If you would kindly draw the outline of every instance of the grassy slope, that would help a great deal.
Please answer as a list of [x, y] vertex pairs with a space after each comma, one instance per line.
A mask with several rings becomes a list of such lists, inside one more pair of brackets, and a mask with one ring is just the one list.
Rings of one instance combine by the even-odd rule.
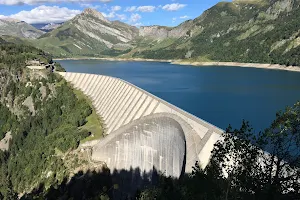
[[[58, 28], [42, 36], [37, 40], [32, 41], [35, 45], [50, 53], [56, 57], [63, 57], [94, 56], [104, 56], [110, 53], [116, 54], [119, 51], [113, 52], [109, 49], [105, 43], [105, 41], [111, 44], [116, 44], [121, 43], [120, 39], [113, 35], [105, 32], [101, 30], [101, 26], [105, 26], [111, 29], [118, 31], [129, 33], [133, 33], [137, 31], [136, 28], [133, 27], [121, 22], [115, 21], [111, 23], [107, 23], [98, 19], [98, 18], [92, 15], [84, 15], [82, 14], [77, 16], [71, 20], [65, 23]], [[82, 21], [84, 21], [85, 25], [82, 25]]]
[[75, 93], [78, 99], [85, 99], [88, 103], [93, 109], [92, 114], [88, 117], [86, 118], [87, 122], [84, 126], [81, 127], [81, 129], [84, 129], [92, 133], [92, 136], [89, 137], [83, 140], [82, 139], [82, 143], [93, 140], [99, 139], [103, 137], [103, 132], [104, 134], [103, 127], [103, 123], [101, 118], [99, 117], [98, 116], [95, 109], [92, 104], [91, 100], [79, 90], [75, 90], [74, 88], [74, 93]]
[[[161, 45], [168, 42], [164, 41], [159, 43], [149, 42], [144, 45], [140, 45], [134, 51], [134, 53], [128, 54], [137, 57], [155, 59], [184, 59], [187, 52], [193, 52], [192, 56], [189, 60], [197, 61], [210, 60], [218, 61], [270, 63], [276, 63], [290, 65], [300, 65], [300, 57], [299, 52], [300, 48], [299, 29], [300, 10], [298, 2], [294, 2], [291, 12], [288, 6], [284, 8], [278, 4], [279, 0], [271, 3], [263, 0], [256, 1], [241, 1], [237, 5], [236, 3], [222, 2], [209, 9], [201, 16], [193, 20], [193, 27], [191, 37], [184, 37], [171, 42], [167, 45]], [[283, 45], [276, 45], [278, 43]]]
[[62, 26], [42, 36], [36, 40], [30, 40], [34, 45], [40, 48], [56, 57], [66, 57], [82, 55], [90, 56], [93, 55], [97, 55], [99, 51], [101, 51], [105, 49], [104, 45], [98, 41], [86, 35], [81, 32], [69, 21]]

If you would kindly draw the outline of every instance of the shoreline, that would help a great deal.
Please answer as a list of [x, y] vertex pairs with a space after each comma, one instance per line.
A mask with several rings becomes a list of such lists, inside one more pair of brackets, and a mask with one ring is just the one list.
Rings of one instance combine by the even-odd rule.
[[206, 66], [217, 66], [234, 67], [238, 67], [257, 68], [261, 69], [280, 70], [298, 72], [300, 72], [300, 66], [288, 66], [276, 64], [251, 63], [228, 62], [212, 62], [214, 61], [208, 62], [197, 62], [181, 60], [161, 60], [153, 59], [133, 58], [108, 58], [88, 57], [84, 57], [80, 58], [62, 58], [52, 59], [57, 61], [64, 60], [96, 60], [117, 61], [121, 61], [142, 62], [166, 62], [171, 64], [180, 65], [199, 66], [197, 67]]
[[143, 62], [166, 62], [171, 63], [175, 61], [176, 60], [163, 60], [151, 59], [135, 58], [106, 58], [90, 57], [83, 57], [81, 58], [55, 58], [52, 60], [59, 60], [57, 61], [64, 60], [97, 60], [114, 61], [126, 61]]
[[175, 62], [171, 62], [171, 64], [185, 65], [196, 66], [218, 66], [233, 67], [237, 67], [256, 68], [262, 69], [277, 70], [282, 70], [287, 71], [300, 72], [300, 67], [298, 66], [288, 66], [276, 64], [271, 64], [253, 63], [248, 63], [230, 62], [198, 62], [180, 61], [173, 61]]

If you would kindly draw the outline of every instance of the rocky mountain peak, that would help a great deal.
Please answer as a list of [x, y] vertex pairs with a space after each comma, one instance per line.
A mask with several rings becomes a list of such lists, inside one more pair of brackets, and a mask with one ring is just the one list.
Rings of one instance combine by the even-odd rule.
[[108, 23], [110, 23], [103, 15], [103, 14], [96, 10], [91, 8], [88, 8], [84, 10], [82, 14], [85, 15], [89, 15], [99, 19]]

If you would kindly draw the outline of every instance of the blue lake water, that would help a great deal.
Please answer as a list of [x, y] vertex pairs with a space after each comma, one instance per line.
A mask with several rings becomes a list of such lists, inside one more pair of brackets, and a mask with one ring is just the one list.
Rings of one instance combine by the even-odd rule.
[[92, 60], [79, 60], [75, 61], [59, 61], [66, 70], [70, 72], [79, 72], [106, 75], [120, 78], [132, 83], [165, 100], [223, 129], [225, 129], [230, 124], [237, 129], [240, 126], [243, 119], [248, 120], [257, 132], [268, 127], [275, 118], [276, 111], [282, 110], [287, 106], [292, 106], [296, 101], [300, 100], [300, 73], [276, 70], [269, 70], [250, 68], [212, 66], [200, 67], [173, 65], [168, 63], [148, 62], [119, 62]]

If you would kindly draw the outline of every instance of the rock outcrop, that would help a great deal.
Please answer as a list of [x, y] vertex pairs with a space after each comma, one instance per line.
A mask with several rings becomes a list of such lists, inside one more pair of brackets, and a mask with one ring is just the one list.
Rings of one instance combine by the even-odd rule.
[[190, 20], [183, 23], [178, 26], [174, 27], [158, 26], [157, 25], [153, 26], [144, 26], [140, 27], [139, 32], [139, 36], [143, 37], [147, 37], [155, 39], [177, 38], [184, 37], [182, 36], [187, 36], [187, 34], [192, 27], [193, 24], [191, 20]]
[[136, 28], [125, 24], [120, 22], [111, 22], [106, 19], [101, 13], [95, 10], [91, 9], [86, 9], [83, 13], [75, 17], [70, 23], [75, 26], [77, 30], [100, 42], [104, 43], [109, 49], [115, 44], [120, 43], [127, 43], [135, 37], [137, 30]]

